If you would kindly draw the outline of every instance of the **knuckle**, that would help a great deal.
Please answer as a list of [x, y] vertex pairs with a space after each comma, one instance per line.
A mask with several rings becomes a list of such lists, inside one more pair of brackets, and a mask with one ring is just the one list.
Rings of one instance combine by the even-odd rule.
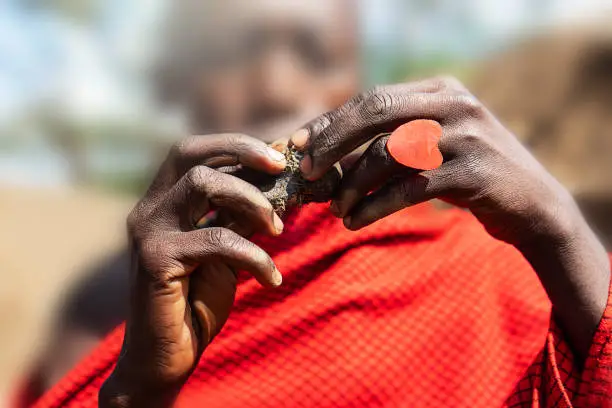
[[490, 146], [490, 142], [486, 136], [478, 129], [466, 129], [457, 134], [456, 140], [453, 142], [453, 146], [450, 150], [457, 155], [471, 160], [475, 158], [480, 158], [486, 156], [491, 152], [492, 146]]
[[332, 110], [321, 115], [320, 120], [317, 122], [315, 131], [319, 132], [328, 127], [332, 124], [335, 113]]
[[208, 167], [200, 165], [191, 168], [185, 175], [185, 180], [186, 184], [189, 189], [198, 191], [203, 190], [206, 185], [213, 182], [214, 175], [213, 177], [212, 172]]
[[438, 93], [444, 91], [446, 87], [441, 77], [432, 77], [434, 78], [427, 79], [420, 82], [423, 88], [423, 91], [429, 93]]
[[226, 242], [226, 234], [224, 228], [211, 228], [207, 230], [207, 238], [209, 242], [213, 247], [217, 248], [223, 246]]
[[364, 94], [363, 93], [364, 99], [362, 100], [366, 100], [369, 98], [374, 96], [383, 94], [388, 93], [389, 89], [386, 85], [376, 85], [374, 86], [368, 90], [366, 90]]
[[439, 85], [441, 90], [447, 90], [458, 91], [463, 92], [465, 89], [464, 85], [455, 77], [451, 75], [442, 75], [435, 78]]
[[383, 118], [389, 115], [393, 108], [394, 99], [392, 98], [391, 94], [382, 88], [377, 87], [368, 92], [363, 102], [364, 114], [368, 117], [379, 117]]
[[383, 136], [378, 138], [371, 144], [369, 148], [370, 152], [369, 153], [373, 158], [380, 159], [385, 159], [389, 158], [389, 154], [387, 153], [387, 149], [386, 147], [389, 136]]
[[129, 238], [130, 237], [137, 239], [141, 237], [145, 234], [147, 225], [146, 219], [150, 209], [141, 201], [131, 210], [126, 219], [126, 225]]
[[311, 134], [315, 141], [320, 134], [331, 125], [332, 121], [336, 114], [336, 111], [329, 111], [322, 114], [315, 120], [309, 123], [307, 126]]
[[473, 95], [469, 94], [464, 94], [456, 97], [456, 103], [460, 108], [463, 114], [470, 117], [475, 118], [479, 118], [483, 117], [485, 113], [485, 109], [478, 99], [476, 99]]
[[226, 250], [237, 249], [240, 247], [241, 237], [230, 230], [225, 228], [217, 227], [207, 229], [207, 239], [209, 243], [212, 247], [218, 251], [221, 250]]
[[429, 80], [425, 81], [424, 82], [430, 86], [431, 86], [431, 90], [435, 93], [442, 92], [446, 91], [448, 89], [447, 80], [446, 76], [436, 76]]
[[460, 135], [461, 146], [465, 152], [472, 153], [481, 150], [482, 138], [479, 133], [475, 132], [465, 132]]
[[353, 97], [348, 100], [341, 108], [342, 109], [358, 106], [361, 104], [370, 97], [372, 93], [376, 92], [379, 88], [377, 87], [372, 88], [372, 89], [360, 92]]

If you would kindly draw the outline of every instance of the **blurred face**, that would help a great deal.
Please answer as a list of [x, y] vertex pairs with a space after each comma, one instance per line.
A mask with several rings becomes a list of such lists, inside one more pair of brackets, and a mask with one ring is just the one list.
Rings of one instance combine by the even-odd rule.
[[358, 86], [356, 20], [346, 5], [354, 3], [340, 0], [307, 2], [297, 1], [262, 0], [245, 2], [229, 1], [215, 7], [216, 20], [210, 27], [194, 81], [190, 103], [193, 122], [198, 132], [240, 131], [271, 141], [289, 134], [309, 119], [340, 104], [353, 94]]

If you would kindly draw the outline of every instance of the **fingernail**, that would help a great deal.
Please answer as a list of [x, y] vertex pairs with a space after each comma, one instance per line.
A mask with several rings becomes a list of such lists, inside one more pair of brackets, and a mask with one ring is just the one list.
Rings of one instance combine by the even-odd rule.
[[312, 168], [312, 159], [310, 155], [306, 154], [303, 158], [300, 164], [300, 170], [301, 170], [303, 174], [307, 175], [311, 172]]
[[283, 280], [282, 275], [275, 265], [272, 275], [272, 282], [274, 287], [277, 287], [281, 285]]
[[278, 234], [282, 233], [284, 228], [284, 224], [280, 218], [276, 213], [273, 213], [273, 222], [275, 229]]
[[348, 229], [351, 229], [351, 216], [346, 216], [348, 217], [344, 217], [343, 222], [344, 226]]
[[287, 148], [288, 144], [288, 139], [280, 139], [270, 144], [270, 147], [276, 151], [280, 152], [284, 152]]
[[285, 160], [285, 156], [283, 153], [271, 148], [268, 149], [268, 154], [271, 158], [273, 160], [277, 162], [284, 162]]
[[332, 202], [329, 208], [332, 214], [339, 218], [340, 214], [338, 205], [336, 201], [332, 201]]
[[304, 147], [307, 143], [309, 138], [309, 131], [306, 129], [302, 128], [295, 132], [291, 137], [291, 141], [295, 147], [299, 149]]

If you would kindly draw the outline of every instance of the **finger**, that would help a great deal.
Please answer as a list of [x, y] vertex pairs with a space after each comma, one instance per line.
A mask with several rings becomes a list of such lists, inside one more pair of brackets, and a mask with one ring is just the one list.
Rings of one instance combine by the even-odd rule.
[[246, 167], [269, 173], [276, 174], [284, 169], [285, 159], [283, 154], [260, 140], [243, 134], [215, 134], [217, 135], [194, 136], [184, 140], [175, 148], [175, 153], [178, 159], [190, 167], [199, 164], [211, 167], [231, 166], [240, 164]]
[[371, 141], [364, 144], [352, 152], [342, 158], [339, 162], [342, 172], [342, 174], [350, 170], [369, 147], [369, 146], [374, 140]]
[[[311, 131], [314, 133], [319, 133], [327, 126], [331, 123], [331, 118], [338, 116], [339, 111], [346, 107], [345, 106], [323, 115], [329, 115], [329, 120], [323, 117], [319, 117], [312, 120], [296, 131], [290, 138], [290, 143], [297, 149], [301, 151], [307, 146]], [[435, 93], [449, 88], [449, 84], [457, 84], [452, 86], [459, 86], [459, 82], [453, 78], [443, 77], [437, 77], [413, 82], [402, 85], [402, 91], [416, 93]], [[350, 101], [346, 104], [350, 105], [354, 101]]]
[[208, 226], [222, 227], [229, 229], [235, 232], [243, 237], [248, 238], [257, 232], [254, 228], [251, 221], [246, 217], [240, 215], [226, 210], [220, 210], [214, 224]]
[[262, 141], [246, 135], [238, 134], [214, 134], [216, 135], [194, 136], [190, 137], [176, 144], [171, 151], [170, 155], [160, 170], [153, 185], [154, 190], [168, 189], [177, 181], [191, 168], [197, 165], [203, 165], [209, 167], [235, 166], [240, 165], [270, 174], [278, 174], [285, 168], [286, 164], [284, 154], [266, 144]]
[[229, 316], [230, 310], [235, 298], [237, 280], [236, 275], [228, 266], [223, 263], [206, 263], [197, 268], [190, 276], [190, 285], [189, 294], [190, 304], [194, 315], [197, 319], [202, 342], [202, 346], [206, 346], [222, 328]]
[[215, 227], [186, 232], [176, 235], [174, 245], [176, 253], [175, 258], [190, 269], [194, 269], [198, 266], [212, 262], [221, 262], [236, 270], [245, 270], [255, 277], [260, 284], [272, 287], [278, 287], [282, 282], [282, 276], [276, 267], [273, 261], [265, 251], [250, 241], [227, 229]]
[[162, 208], [162, 212], [173, 214], [180, 228], [184, 231], [193, 230], [201, 218], [212, 210], [221, 210], [229, 212], [241, 219], [246, 220], [255, 231], [264, 231], [273, 235], [281, 234], [283, 227], [283, 223], [273, 210], [272, 206], [259, 189], [239, 178], [202, 166], [197, 166], [191, 169], [176, 184], [168, 194], [166, 203]]
[[376, 139], [368, 148], [365, 152], [349, 170], [344, 175], [330, 208], [334, 214], [339, 217], [343, 217], [350, 212], [357, 203], [370, 192], [378, 188], [395, 175], [407, 175], [416, 171], [405, 167], [395, 161], [388, 152], [386, 148], [386, 143], [390, 136], [383, 136]]
[[386, 185], [379, 190], [363, 198], [344, 219], [344, 223], [347, 228], [353, 230], [358, 230], [376, 221], [407, 207], [427, 201], [444, 195], [450, 186], [448, 178], [444, 176], [441, 169], [437, 169], [432, 171], [412, 175], [404, 179], [392, 182]]
[[319, 178], [336, 162], [353, 150], [377, 135], [382, 133], [391, 132], [404, 123], [417, 119], [432, 119], [442, 123], [462, 110], [459, 104], [463, 97], [452, 94], [432, 93], [414, 93], [406, 92], [397, 87], [381, 88], [363, 95], [346, 106], [329, 114], [324, 115], [310, 125], [309, 132], [310, 136], [301, 165], [301, 170], [306, 178], [312, 180]]

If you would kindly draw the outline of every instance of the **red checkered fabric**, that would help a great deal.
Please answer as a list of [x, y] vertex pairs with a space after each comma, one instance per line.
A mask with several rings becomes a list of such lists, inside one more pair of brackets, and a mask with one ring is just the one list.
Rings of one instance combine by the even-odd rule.
[[[355, 406], [420, 407], [612, 407], [608, 395], [612, 393], [612, 310], [608, 306], [582, 373], [573, 366], [571, 353], [557, 327], [550, 324], [550, 304], [533, 270], [514, 248], [490, 238], [473, 216], [458, 210], [440, 212], [424, 205], [401, 212], [356, 233], [348, 231], [320, 205], [313, 205], [291, 217], [281, 238], [260, 237], [257, 242], [270, 252], [285, 278], [281, 289], [264, 289], [251, 279], [240, 283], [234, 309], [224, 330], [209, 347], [177, 400], [178, 407], [351, 407]], [[36, 407], [96, 407], [99, 387], [111, 370], [120, 350], [123, 332], [121, 326], [56, 386], [36, 403]]]

